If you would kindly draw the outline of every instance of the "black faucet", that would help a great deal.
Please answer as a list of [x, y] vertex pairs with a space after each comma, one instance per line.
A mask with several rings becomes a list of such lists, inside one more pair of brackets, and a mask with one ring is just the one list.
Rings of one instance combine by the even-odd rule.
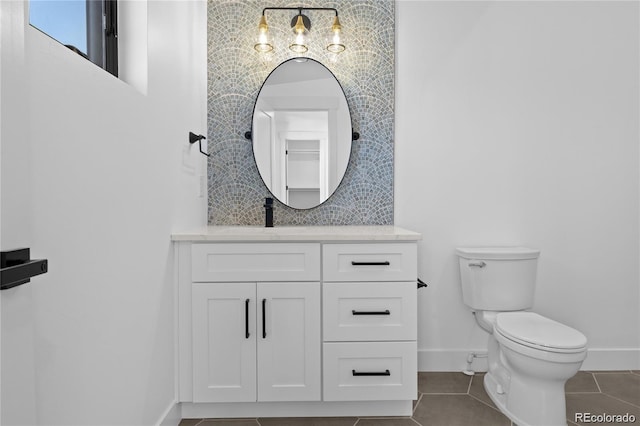
[[265, 198], [265, 205], [264, 203], [265, 211], [265, 227], [273, 227], [273, 198]]

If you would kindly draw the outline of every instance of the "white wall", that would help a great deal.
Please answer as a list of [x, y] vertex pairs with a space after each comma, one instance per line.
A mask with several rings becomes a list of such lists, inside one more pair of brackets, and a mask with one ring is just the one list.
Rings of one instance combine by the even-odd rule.
[[438, 2], [401, 1], [397, 3], [397, 96], [395, 166], [395, 223], [424, 234], [419, 247], [419, 273], [431, 286], [420, 294], [419, 327], [420, 369], [425, 370], [463, 370], [467, 351], [486, 347], [486, 334], [480, 330], [462, 301], [454, 247], [469, 245], [524, 245], [541, 248], [534, 310], [581, 330], [588, 337], [590, 352], [583, 369], [640, 369], [639, 256], [639, 107], [639, 4], [635, 2]]
[[[26, 71], [24, 48], [24, 32], [25, 28], [24, 9], [21, 2], [0, 1], [0, 207], [0, 247], [2, 251], [25, 247], [33, 247], [34, 236], [32, 228], [33, 210], [31, 201], [31, 172], [29, 160], [30, 153], [28, 104], [26, 97], [28, 84], [23, 77]], [[35, 396], [33, 295], [30, 284], [0, 291], [0, 425], [31, 425], [36, 423]], [[36, 259], [39, 253], [35, 249], [31, 254]]]
[[[202, 1], [148, 1], [143, 18], [133, 24], [147, 30], [134, 35], [147, 52], [139, 66], [148, 72], [123, 72], [136, 78], [133, 86], [115, 78], [29, 26], [23, 32], [26, 72], [21, 78], [27, 86], [29, 156], [33, 245], [49, 262], [49, 273], [32, 281], [35, 333], [35, 355], [36, 409], [38, 424], [64, 424], [141, 425], [158, 423], [175, 399], [174, 378], [174, 287], [170, 233], [174, 230], [206, 224], [206, 198], [197, 197], [201, 174], [206, 174], [205, 158], [188, 143], [187, 132], [206, 133], [206, 2]], [[2, 138], [2, 146], [20, 143]], [[3, 187], [3, 209], [13, 211], [6, 203]], [[1, 326], [8, 327], [5, 316]]]

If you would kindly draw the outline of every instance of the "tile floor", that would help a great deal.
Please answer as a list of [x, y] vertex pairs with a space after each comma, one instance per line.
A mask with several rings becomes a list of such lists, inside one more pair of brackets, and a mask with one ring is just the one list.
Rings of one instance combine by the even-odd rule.
[[[414, 404], [413, 417], [374, 418], [341, 417], [331, 418], [276, 418], [226, 419], [183, 419], [179, 426], [417, 426], [512, 426], [511, 422], [496, 409], [484, 390], [482, 383], [483, 373], [470, 377], [458, 372], [420, 372], [418, 379], [418, 398]], [[622, 415], [627, 414], [635, 416], [635, 424], [640, 424], [640, 371], [586, 372], [582, 370], [565, 385], [568, 426], [583, 425], [613, 424], [609, 423], [582, 422], [575, 417], [576, 413]]]

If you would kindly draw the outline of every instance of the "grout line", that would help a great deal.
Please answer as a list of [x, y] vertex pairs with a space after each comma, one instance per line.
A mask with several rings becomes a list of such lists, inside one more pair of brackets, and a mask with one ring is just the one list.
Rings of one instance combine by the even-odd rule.
[[356, 421], [353, 426], [355, 426], [359, 423], [360, 419], [361, 418], [357, 418]]
[[412, 417], [410, 419], [418, 425], [421, 426], [423, 425], [420, 423]]
[[640, 408], [640, 405], [637, 405], [633, 403], [627, 401], [611, 395], [607, 393], [603, 392], [603, 396], [604, 395], [611, 398], [629, 405], [633, 406], [637, 408]]
[[463, 393], [457, 392], [459, 393], [438, 393], [426, 392], [422, 394], [425, 395], [462, 395], [469, 395], [468, 392]]
[[388, 420], [392, 421], [399, 420], [412, 420], [417, 423], [417, 421], [411, 416], [365, 416], [367, 417], [362, 417], [358, 419], [361, 420]]
[[477, 401], [494, 410], [504, 415], [499, 409], [476, 397], [473, 395], [469, 394], [469, 396]]
[[592, 375], [592, 376], [595, 382], [599, 392], [602, 393], [603, 393], [597, 380], [596, 375], [592, 372], [589, 373]]
[[470, 376], [469, 384], [467, 390], [467, 394], [470, 394], [470, 390], [472, 385], [472, 383], [475, 377], [475, 374], [474, 376]]
[[[501, 412], [501, 411], [492, 405], [491, 405], [470, 393], [471, 386], [471, 382], [470, 381], [468, 392], [467, 394], [472, 398], [499, 413], [503, 415], [505, 414]], [[472, 376], [472, 380], [477, 376], [474, 376], [476, 375]], [[513, 422], [510, 423], [513, 425]]]
[[420, 393], [418, 399], [417, 399], [415, 407], [413, 407], [412, 412], [412, 418], [418, 406], [419, 405], [424, 394]]

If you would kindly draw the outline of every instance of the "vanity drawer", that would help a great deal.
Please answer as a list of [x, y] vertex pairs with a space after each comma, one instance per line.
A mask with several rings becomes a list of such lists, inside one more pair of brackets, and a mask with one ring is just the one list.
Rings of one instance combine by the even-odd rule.
[[379, 243], [377, 244], [327, 244], [323, 246], [323, 269], [324, 281], [416, 281], [417, 275], [417, 248], [415, 243]]
[[324, 401], [396, 400], [413, 400], [417, 398], [417, 342], [360, 342], [358, 343], [324, 343], [323, 366], [323, 376], [324, 380], [323, 397]]
[[199, 282], [258, 281], [264, 282], [273, 281], [320, 281], [320, 245], [316, 243], [231, 243], [227, 244], [192, 244], [192, 281]]
[[417, 310], [416, 287], [415, 282], [363, 283], [334, 283], [323, 284], [323, 319], [324, 341], [373, 341], [396, 340], [416, 340], [417, 334]]

